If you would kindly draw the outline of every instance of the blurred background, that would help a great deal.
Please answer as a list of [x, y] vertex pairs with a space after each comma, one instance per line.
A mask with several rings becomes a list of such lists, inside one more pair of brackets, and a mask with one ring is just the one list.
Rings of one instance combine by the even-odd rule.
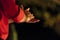
[[24, 5], [24, 9], [29, 8], [31, 8], [30, 11], [33, 15], [34, 13], [34, 15], [36, 19], [40, 19], [40, 22], [36, 23], [18, 23], [20, 24], [15, 23], [11, 23], [9, 29], [9, 36], [7, 40], [45, 40], [43, 39], [48, 40], [60, 40], [60, 0], [16, 0], [16, 4], [19, 5], [23, 4]]

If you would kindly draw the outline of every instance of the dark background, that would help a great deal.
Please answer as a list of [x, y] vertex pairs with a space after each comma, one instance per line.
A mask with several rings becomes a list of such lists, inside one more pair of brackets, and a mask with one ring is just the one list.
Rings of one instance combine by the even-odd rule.
[[[55, 30], [51, 28], [48, 27], [45, 27], [45, 28], [43, 27], [43, 23], [40, 22], [39, 23], [20, 23], [20, 24], [13, 23], [13, 25], [15, 25], [15, 29], [18, 34], [17, 34], [18, 37], [17, 37], [17, 40], [60, 40], [60, 36], [57, 34], [57, 32], [55, 32]], [[8, 40], [13, 40], [13, 36], [12, 36], [12, 30], [11, 30], [11, 26], [10, 26], [10, 33], [9, 34]], [[11, 24], [10, 24], [11, 25]]]

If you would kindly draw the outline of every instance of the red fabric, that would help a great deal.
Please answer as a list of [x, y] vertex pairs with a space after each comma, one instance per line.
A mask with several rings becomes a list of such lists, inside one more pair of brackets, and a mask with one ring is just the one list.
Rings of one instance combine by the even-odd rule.
[[17, 23], [19, 23], [20, 20], [24, 17], [24, 13], [23, 9], [20, 8], [20, 12], [18, 16], [15, 18], [12, 19]]
[[2, 19], [0, 21], [0, 38], [5, 39], [7, 38], [9, 32], [8, 31], [8, 18], [4, 16], [3, 12], [0, 10], [1, 16], [2, 14]]
[[18, 11], [18, 7], [15, 2], [15, 0], [0, 0], [3, 10], [3, 11], [5, 15], [6, 16], [10, 18], [11, 16], [11, 18], [15, 16], [16, 14], [17, 16]]
[[[0, 38], [5, 39], [9, 36], [8, 35], [9, 31], [8, 33], [9, 30], [8, 27], [9, 29], [8, 25], [9, 27], [8, 22], [8, 18], [14, 18], [12, 19], [16, 22], [18, 22], [23, 18], [24, 14], [24, 12], [20, 7], [20, 12], [18, 16], [16, 17], [15, 17], [18, 13], [18, 7], [15, 3], [15, 0], [0, 0], [0, 5], [1, 3], [0, 8], [0, 13], [2, 17], [3, 18], [0, 17], [1, 18], [0, 21]], [[2, 7], [2, 8], [1, 9], [1, 7]]]

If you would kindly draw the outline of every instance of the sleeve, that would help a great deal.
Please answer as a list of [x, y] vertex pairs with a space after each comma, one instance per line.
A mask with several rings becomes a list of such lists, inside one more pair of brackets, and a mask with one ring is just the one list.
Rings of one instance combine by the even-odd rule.
[[25, 13], [24, 15], [24, 10], [20, 8], [20, 12], [18, 16], [15, 18], [13, 18], [14, 21], [18, 23], [21, 22], [21, 21], [25, 16], [24, 17]]
[[9, 18], [11, 18], [16, 22], [22, 19], [24, 15], [24, 11], [20, 8], [20, 13], [18, 15], [18, 4], [17, 6], [15, 0], [0, 0], [1, 3], [3, 8], [4, 15], [8, 17]]

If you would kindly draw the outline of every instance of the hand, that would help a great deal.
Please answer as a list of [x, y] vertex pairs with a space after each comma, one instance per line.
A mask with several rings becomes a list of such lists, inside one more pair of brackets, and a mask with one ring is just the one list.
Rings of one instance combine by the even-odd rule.
[[[23, 19], [27, 19], [24, 21], [27, 23], [35, 23], [41, 21], [36, 19], [35, 19], [34, 15], [29, 11], [31, 9], [29, 8], [28, 7], [25, 11], [25, 18]], [[24, 11], [24, 6], [22, 5], [21, 6], [21, 7]]]
[[25, 12], [27, 17], [26, 22], [29, 23], [35, 23], [41, 21], [36, 19], [35, 19], [34, 15], [30, 13], [32, 12], [30, 12], [29, 13], [30, 8], [26, 9]]

